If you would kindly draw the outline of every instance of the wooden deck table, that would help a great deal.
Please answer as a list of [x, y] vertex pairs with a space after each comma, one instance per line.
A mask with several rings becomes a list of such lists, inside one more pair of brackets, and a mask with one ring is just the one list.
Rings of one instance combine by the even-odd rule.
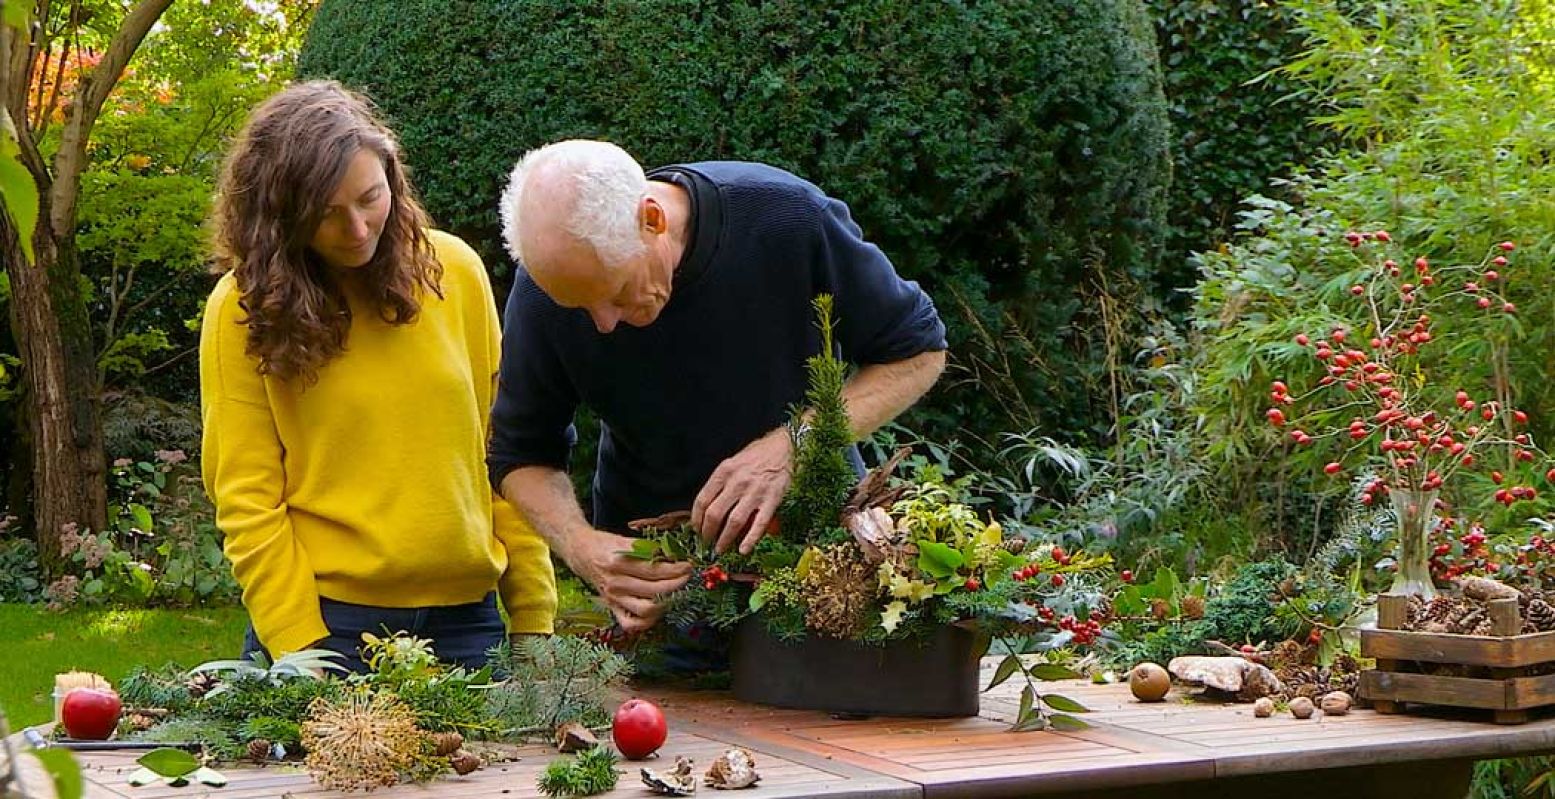
[[[1358, 709], [1345, 716], [1295, 720], [1287, 714], [1256, 720], [1249, 706], [1186, 701], [1176, 688], [1164, 703], [1142, 704], [1133, 700], [1126, 686], [1068, 682], [1043, 684], [1092, 708], [1090, 729], [1073, 732], [1008, 733], [1008, 721], [1017, 712], [1019, 678], [985, 695], [981, 717], [949, 720], [892, 719], [838, 720], [823, 713], [777, 709], [738, 702], [722, 692], [646, 691], [670, 716], [671, 735], [660, 758], [646, 765], [667, 768], [676, 754], [693, 756], [699, 776], [722, 748], [735, 744], [753, 750], [763, 780], [755, 789], [731, 794], [701, 787], [698, 794], [737, 797], [900, 797], [904, 798], [1064, 796], [1085, 797], [1183, 797], [1246, 796], [1255, 799], [1373, 797], [1464, 797], [1474, 760], [1555, 752], [1555, 718], [1537, 718], [1523, 725], [1499, 726], [1467, 714], [1385, 715]], [[291, 797], [321, 799], [340, 795], [322, 789], [297, 767], [226, 768], [231, 783], [224, 788], [151, 786], [131, 789], [125, 782], [139, 752], [81, 754], [90, 797], [159, 799]], [[521, 761], [487, 767], [469, 776], [444, 778], [428, 786], [405, 786], [373, 792], [371, 796], [500, 799], [536, 798], [535, 777], [555, 755], [549, 748], [534, 745]], [[638, 777], [639, 763], [627, 763], [614, 797], [650, 796]]]

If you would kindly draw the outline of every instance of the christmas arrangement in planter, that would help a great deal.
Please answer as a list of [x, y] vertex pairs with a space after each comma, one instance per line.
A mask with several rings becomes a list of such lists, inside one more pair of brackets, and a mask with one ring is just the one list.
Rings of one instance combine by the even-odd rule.
[[[975, 511], [967, 500], [967, 485], [933, 479], [911, 482], [892, 476], [905, 450], [859, 480], [845, 458], [853, 441], [842, 393], [847, 367], [833, 355], [831, 300], [824, 295], [815, 302], [823, 349], [807, 363], [809, 381], [802, 437], [800, 410], [794, 413], [794, 472], [775, 526], [750, 555], [713, 553], [686, 525], [688, 514], [680, 513], [634, 523], [643, 535], [630, 554], [643, 559], [691, 560], [699, 575], [669, 599], [669, 623], [685, 626], [698, 621], [735, 631], [733, 674], [735, 695], [747, 700], [852, 713], [955, 716], [977, 713], [977, 663], [991, 637], [1020, 635], [1039, 648], [1096, 642], [1108, 607], [1100, 579], [1112, 566], [1108, 556], [1071, 555], [1052, 545], [1031, 545]], [[1029, 730], [1053, 724], [1079, 724], [1066, 713], [1083, 711], [1077, 703], [1039, 690], [1039, 681], [1078, 675], [1054, 664], [1028, 668], [1011, 656], [996, 675], [995, 684], [1020, 674], [1028, 681], [1017, 726]]]
[[[1422, 256], [1409, 261], [1397, 252], [1387, 231], [1344, 234], [1357, 263], [1349, 293], [1354, 305], [1337, 310], [1350, 319], [1322, 333], [1297, 333], [1295, 343], [1308, 351], [1319, 372], [1316, 380], [1275, 380], [1270, 387], [1269, 423], [1284, 430], [1297, 447], [1321, 447], [1333, 454], [1323, 470], [1330, 475], [1371, 474], [1359, 499], [1367, 504], [1386, 502], [1392, 506], [1398, 542], [1392, 593], [1434, 598], [1432, 559], [1447, 553], [1451, 546], [1432, 545], [1431, 534], [1442, 522], [1440, 490], [1462, 471], [1482, 471], [1496, 484], [1495, 500], [1508, 506], [1536, 498], [1533, 464], [1548, 460], [1530, 438], [1527, 413], [1510, 405], [1503, 386], [1480, 391], [1432, 382], [1430, 354], [1438, 349], [1490, 345], [1487, 339], [1503, 326], [1515, 325], [1516, 307], [1499, 293], [1511, 269], [1516, 245], [1502, 241], [1475, 264], [1435, 265]], [[1456, 326], [1443, 328], [1440, 321], [1448, 317]]]

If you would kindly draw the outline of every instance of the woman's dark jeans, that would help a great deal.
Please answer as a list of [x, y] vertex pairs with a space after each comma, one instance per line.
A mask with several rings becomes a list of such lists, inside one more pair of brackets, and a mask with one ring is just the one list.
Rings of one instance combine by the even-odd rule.
[[[362, 632], [369, 632], [382, 637], [397, 632], [405, 632], [419, 638], [430, 639], [435, 653], [441, 661], [474, 670], [487, 664], [487, 651], [504, 640], [505, 628], [496, 604], [496, 593], [492, 592], [478, 602], [453, 606], [414, 608], [390, 608], [361, 605], [321, 598], [320, 605], [324, 621], [331, 634], [313, 647], [334, 651], [345, 657], [334, 661], [357, 673], [365, 673], [368, 669], [361, 656]], [[263, 649], [251, 624], [246, 634], [243, 652], [244, 657]]]

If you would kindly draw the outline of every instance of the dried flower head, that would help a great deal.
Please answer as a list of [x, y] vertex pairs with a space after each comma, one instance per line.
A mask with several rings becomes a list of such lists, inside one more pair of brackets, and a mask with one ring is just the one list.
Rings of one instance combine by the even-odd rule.
[[852, 638], [862, 631], [867, 622], [867, 613], [873, 607], [880, 590], [875, 567], [870, 565], [855, 545], [844, 543], [830, 546], [818, 551], [811, 562], [803, 581], [807, 601], [806, 624], [814, 632], [839, 638]]
[[320, 784], [330, 789], [348, 791], [395, 785], [401, 780], [401, 773], [413, 766], [422, 747], [423, 732], [416, 727], [413, 712], [391, 694], [357, 690], [335, 700], [321, 697], [310, 704], [309, 719], [302, 727], [302, 743], [308, 753], [305, 763], [309, 771]]

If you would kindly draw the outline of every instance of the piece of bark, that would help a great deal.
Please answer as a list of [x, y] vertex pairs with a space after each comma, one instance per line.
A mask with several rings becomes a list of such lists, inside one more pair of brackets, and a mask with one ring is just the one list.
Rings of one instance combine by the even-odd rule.
[[635, 520], [628, 522], [628, 528], [637, 532], [642, 532], [649, 529], [664, 531], [674, 530], [685, 524], [690, 523], [692, 512], [685, 510], [666, 513], [659, 516]]
[[867, 473], [857, 486], [845, 507], [851, 510], [863, 510], [871, 507], [884, 506], [888, 495], [900, 496], [900, 492], [888, 488], [890, 478], [896, 467], [911, 451], [911, 447], [901, 447], [885, 463]]
[[1517, 589], [1494, 580], [1486, 578], [1473, 576], [1457, 577], [1455, 582], [1466, 597], [1485, 602], [1495, 599], [1518, 599], [1521, 594]]
[[1199, 685], [1231, 695], [1243, 701], [1252, 701], [1262, 697], [1274, 695], [1283, 691], [1283, 685], [1269, 668], [1239, 657], [1184, 656], [1173, 659], [1167, 669], [1179, 680], [1185, 683]]
[[889, 515], [881, 507], [871, 507], [865, 510], [845, 510], [842, 517], [843, 525], [851, 534], [863, 553], [867, 562], [872, 565], [881, 563], [887, 557], [896, 536], [895, 525]]
[[576, 721], [564, 723], [557, 728], [555, 738], [559, 753], [574, 753], [594, 748], [598, 745], [598, 740], [588, 728]]

